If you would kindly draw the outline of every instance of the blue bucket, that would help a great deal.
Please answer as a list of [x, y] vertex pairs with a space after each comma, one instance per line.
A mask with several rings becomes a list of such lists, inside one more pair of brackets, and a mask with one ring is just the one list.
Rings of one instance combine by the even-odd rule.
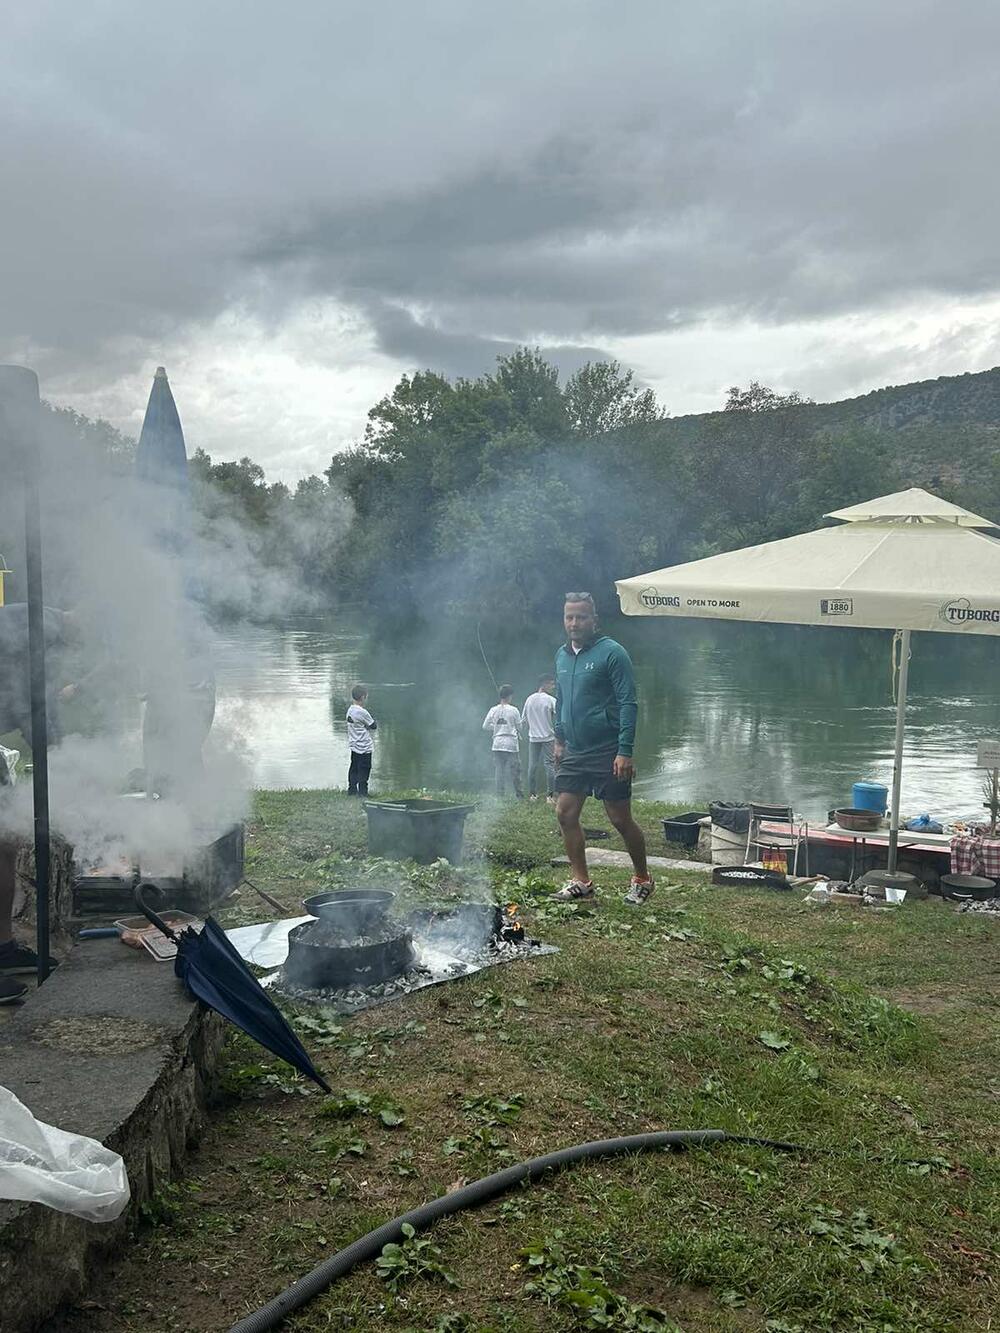
[[887, 807], [888, 789], [884, 784], [862, 781], [854, 784], [852, 790], [852, 804], [855, 809], [876, 811], [884, 816]]

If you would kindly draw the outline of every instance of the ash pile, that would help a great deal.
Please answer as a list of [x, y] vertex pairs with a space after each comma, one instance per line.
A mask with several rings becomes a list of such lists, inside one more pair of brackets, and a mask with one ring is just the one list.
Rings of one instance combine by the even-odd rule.
[[293, 1000], [330, 1006], [343, 1013], [353, 1013], [492, 966], [556, 952], [554, 947], [529, 938], [514, 906], [472, 902], [420, 908], [398, 918], [388, 914], [396, 896], [387, 890], [359, 889], [317, 895], [304, 903], [313, 918], [289, 924], [287, 956], [269, 984]]

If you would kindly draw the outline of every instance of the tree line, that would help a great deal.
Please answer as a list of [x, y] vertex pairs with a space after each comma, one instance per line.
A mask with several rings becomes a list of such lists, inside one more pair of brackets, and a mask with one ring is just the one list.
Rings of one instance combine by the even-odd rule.
[[[571, 586], [595, 591], [607, 607], [614, 579], [724, 550], [780, 538], [816, 526], [831, 509], [916, 483], [929, 486], [990, 516], [1000, 514], [997, 428], [991, 424], [921, 419], [896, 429], [852, 415], [847, 404], [815, 405], [796, 393], [782, 394], [756, 382], [731, 389], [720, 412], [675, 420], [618, 362], [590, 362], [564, 381], [538, 349], [522, 348], [499, 358], [494, 370], [475, 379], [450, 379], [429, 370], [406, 375], [370, 411], [362, 440], [334, 457], [323, 475], [306, 478], [294, 488], [268, 482], [263, 468], [247, 456], [236, 462], [215, 462], [199, 448], [190, 459], [193, 504], [202, 532], [238, 531], [249, 556], [285, 573], [322, 605], [362, 602], [374, 615], [508, 616], [513, 624], [534, 616]], [[92, 449], [101, 438], [114, 467], [127, 467], [130, 443], [115, 430], [71, 414], [59, 414], [61, 429], [75, 429]]]
[[897, 477], [889, 452], [875, 433], [850, 426], [832, 434], [816, 431], [799, 394], [781, 395], [759, 384], [731, 389], [725, 406], [694, 435], [671, 430], [666, 411], [615, 362], [591, 363], [560, 384], [558, 372], [537, 350], [522, 349], [498, 360], [497, 371], [474, 380], [450, 381], [430, 371], [402, 377], [395, 389], [372, 408], [363, 441], [333, 459], [325, 478], [352, 500], [354, 515], [350, 540], [351, 570], [377, 607], [405, 601], [465, 615], [502, 612], [513, 617], [531, 617], [570, 587], [594, 590], [607, 605], [614, 579], [725, 549], [784, 536], [814, 525], [828, 509], [892, 488]]

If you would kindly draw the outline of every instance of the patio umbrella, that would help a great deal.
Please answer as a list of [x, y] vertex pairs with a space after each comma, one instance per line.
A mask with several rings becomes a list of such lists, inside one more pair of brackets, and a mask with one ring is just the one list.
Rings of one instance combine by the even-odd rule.
[[915, 487], [825, 515], [842, 522], [789, 538], [718, 555], [617, 581], [616, 586], [624, 614], [704, 618], [895, 630], [894, 658], [898, 671], [897, 710], [888, 868], [896, 869], [900, 794], [911, 631], [1000, 635], [1000, 544], [989, 532], [996, 524]]
[[214, 918], [208, 916], [200, 933], [188, 928], [178, 934], [148, 906], [144, 894], [159, 890], [146, 882], [135, 889], [135, 900], [146, 918], [177, 945], [175, 972], [195, 997], [233, 1023], [254, 1040], [286, 1061], [329, 1093], [332, 1089], [316, 1068], [294, 1032], [247, 966]]

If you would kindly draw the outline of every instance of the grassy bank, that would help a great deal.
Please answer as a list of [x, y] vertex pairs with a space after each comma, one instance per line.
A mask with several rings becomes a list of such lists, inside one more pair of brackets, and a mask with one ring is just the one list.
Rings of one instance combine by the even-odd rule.
[[[547, 903], [558, 842], [550, 809], [489, 804], [469, 822], [473, 861], [460, 875], [396, 869], [399, 886], [414, 897], [492, 890], [524, 905], [533, 933], [560, 946], [560, 954], [491, 970], [344, 1021], [315, 1011], [296, 1015], [304, 1038], [336, 1088], [334, 1099], [315, 1092], [240, 1037], [230, 1044], [226, 1097], [184, 1180], [161, 1196], [95, 1307], [67, 1315], [50, 1329], [119, 1333], [223, 1329], [351, 1239], [413, 1205], [508, 1162], [582, 1140], [650, 1129], [710, 1126], [815, 1145], [805, 1156], [732, 1146], [583, 1167], [439, 1226], [383, 1266], [362, 1268], [287, 1324], [301, 1333], [330, 1329], [526, 1331], [606, 1328], [884, 1333], [988, 1328], [1000, 1301], [994, 1259], [1000, 1214], [997, 948], [1000, 924], [927, 900], [892, 915], [805, 907], [797, 895], [712, 889], [704, 877], [670, 875], [644, 910], [624, 908], [624, 872], [602, 872], [600, 905], [586, 912]], [[309, 889], [364, 875], [364, 817], [356, 804], [333, 792], [260, 793], [250, 834], [248, 874], [291, 906]], [[661, 807], [637, 803], [654, 850], [662, 850]], [[246, 892], [233, 921], [262, 914]]]

